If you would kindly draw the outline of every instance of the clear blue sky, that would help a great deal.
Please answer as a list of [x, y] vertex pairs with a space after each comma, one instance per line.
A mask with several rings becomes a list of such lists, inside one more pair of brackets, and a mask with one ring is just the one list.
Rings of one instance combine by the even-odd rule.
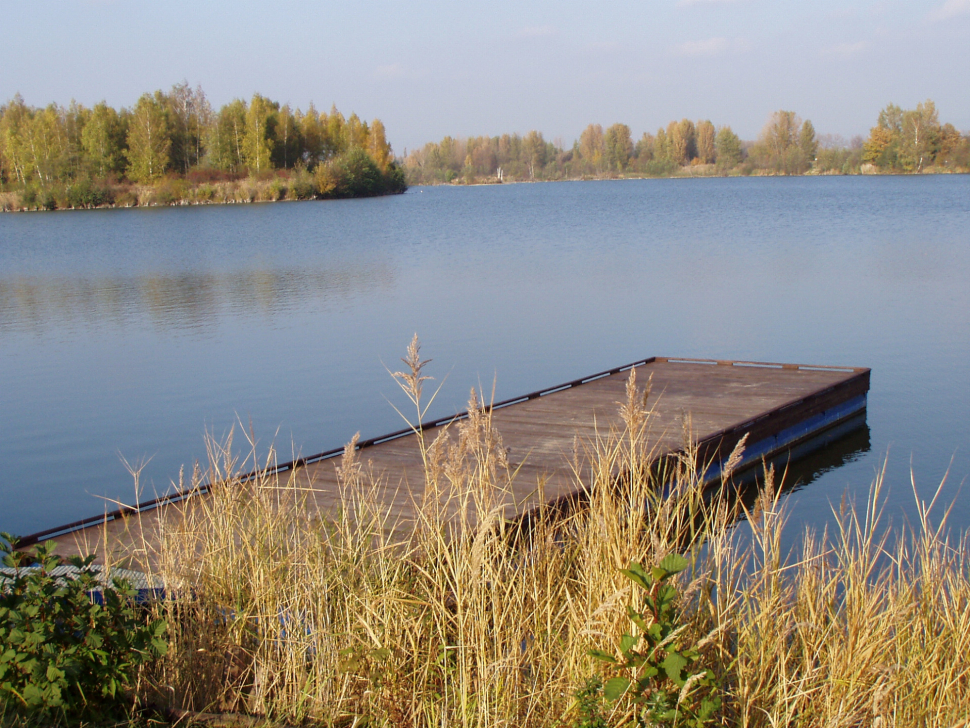
[[396, 153], [448, 134], [459, 136], [538, 130], [569, 145], [587, 123], [627, 123], [636, 136], [682, 117], [730, 125], [744, 138], [754, 138], [772, 111], [788, 108], [813, 121], [819, 134], [864, 135], [889, 101], [908, 108], [929, 97], [936, 102], [941, 118], [966, 131], [970, 125], [970, 0], [885, 1], [687, 0], [580, 2], [375, 0], [363, 2], [81, 0], [0, 0], [0, 102], [20, 91], [29, 105], [107, 102], [116, 107], [133, 105], [139, 95], [183, 80], [201, 85], [215, 106], [257, 92], [304, 109], [311, 100], [326, 110], [334, 102], [343, 113], [383, 119]]

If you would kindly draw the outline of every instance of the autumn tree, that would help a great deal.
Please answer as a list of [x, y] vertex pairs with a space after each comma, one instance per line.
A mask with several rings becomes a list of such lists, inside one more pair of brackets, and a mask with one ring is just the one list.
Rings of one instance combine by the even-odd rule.
[[527, 165], [530, 179], [536, 179], [536, 168], [540, 169], [540, 174], [546, 163], [547, 159], [547, 145], [541, 133], [534, 130], [531, 131], [523, 138], [522, 143], [523, 162]]
[[697, 122], [696, 131], [696, 157], [702, 164], [713, 164], [716, 160], [716, 146], [715, 141], [716, 133], [715, 128], [712, 122], [708, 120]]
[[522, 138], [517, 134], [504, 134], [498, 139], [497, 148], [497, 155], [498, 163], [507, 171], [516, 176], [520, 175], [524, 171], [524, 167], [521, 162], [522, 156]]
[[740, 139], [733, 131], [730, 126], [724, 126], [719, 129], [715, 138], [716, 161], [718, 169], [722, 172], [735, 168], [741, 163], [743, 154], [743, 147]]
[[634, 148], [634, 153], [638, 163], [642, 168], [642, 165], [653, 160], [655, 155], [655, 137], [645, 131], [637, 142]]
[[99, 177], [105, 177], [112, 173], [123, 172], [125, 159], [125, 141], [127, 133], [126, 125], [115, 109], [102, 101], [94, 106], [87, 117], [81, 135], [81, 140], [85, 164]]
[[780, 110], [774, 113], [763, 128], [757, 143], [751, 150], [751, 155], [758, 166], [784, 174], [800, 174], [807, 170], [811, 162], [801, 144], [803, 129], [806, 136], [806, 145], [810, 146], [808, 141], [809, 135], [814, 141], [814, 130], [810, 124], [806, 127], [796, 112]]
[[161, 91], [156, 91], [154, 95], [146, 93], [140, 97], [133, 111], [128, 130], [127, 141], [128, 176], [135, 181], [143, 183], [150, 183], [162, 176], [169, 163], [169, 152], [171, 144], [166, 121], [165, 100]]
[[272, 163], [271, 156], [273, 152], [277, 105], [259, 94], [254, 94], [247, 110], [245, 132], [243, 136], [243, 159], [251, 174], [258, 174], [272, 169]]
[[796, 144], [798, 132], [801, 121], [795, 112], [782, 110], [774, 113], [763, 128], [759, 140], [774, 157], [781, 157]]
[[324, 145], [323, 158], [328, 159], [342, 153], [348, 149], [350, 144], [347, 132], [347, 126], [345, 118], [337, 109], [334, 104], [329, 114], [321, 115], [324, 127]]
[[677, 164], [673, 156], [670, 141], [667, 132], [662, 128], [658, 129], [654, 142], [654, 158], [659, 162]]
[[811, 165], [814, 161], [817, 155], [818, 149], [818, 144], [814, 127], [810, 120], [805, 120], [800, 127], [799, 136], [799, 147], [804, 157], [806, 164]]
[[890, 134], [901, 135], [903, 130], [903, 109], [897, 105], [891, 103], [881, 110], [877, 120], [877, 126], [889, 132]]
[[84, 127], [91, 112], [86, 108], [72, 99], [68, 107], [60, 110], [60, 123], [64, 136], [64, 149], [59, 164], [61, 177], [65, 179], [73, 179], [81, 174], [83, 165], [83, 151], [82, 136]]
[[386, 133], [384, 125], [380, 119], [374, 119], [370, 126], [370, 131], [368, 139], [367, 150], [371, 157], [382, 172], [386, 172], [393, 158], [391, 147], [386, 138]]
[[872, 128], [863, 148], [863, 160], [884, 169], [919, 172], [936, 162], [947, 142], [952, 144], [954, 138], [951, 132], [945, 143], [944, 127], [940, 125], [937, 110], [932, 100], [927, 100], [912, 110], [905, 110], [894, 104], [889, 104], [879, 114], [876, 126]]
[[213, 168], [235, 173], [240, 171], [244, 165], [244, 141], [246, 130], [247, 105], [244, 100], [236, 99], [220, 108], [209, 131], [206, 148], [207, 152], [206, 162]]
[[904, 112], [902, 120], [902, 129], [900, 141], [900, 160], [904, 169], [908, 171], [919, 172], [926, 166], [933, 164], [940, 149], [940, 125], [936, 108], [932, 99], [917, 105], [916, 109]]
[[32, 113], [18, 92], [10, 102], [0, 109], [0, 143], [6, 164], [13, 171], [15, 178], [24, 186], [34, 175], [36, 169], [31, 147], [31, 131]]
[[899, 165], [899, 149], [902, 130], [903, 110], [897, 105], [890, 103], [878, 114], [877, 125], [870, 130], [870, 134], [863, 147], [863, 161], [885, 169], [896, 169]]
[[596, 173], [602, 170], [605, 153], [605, 147], [603, 130], [601, 125], [589, 124], [581, 133], [578, 144], [578, 154], [587, 166], [588, 171]]
[[684, 119], [679, 122], [670, 122], [667, 129], [668, 149], [668, 156], [671, 160], [680, 165], [689, 164], [696, 156], [696, 130], [692, 121]]
[[626, 169], [633, 155], [634, 147], [631, 136], [630, 128], [626, 124], [617, 123], [608, 128], [604, 137], [604, 150], [607, 167], [611, 170], [621, 172]]
[[490, 176], [496, 174], [498, 169], [498, 139], [485, 137], [480, 139], [471, 147], [472, 165], [479, 174]]
[[303, 144], [303, 151], [302, 158], [308, 169], [313, 169], [324, 156], [326, 129], [317, 110], [311, 102], [305, 114], [298, 113], [297, 117]]
[[352, 113], [350, 117], [346, 120], [345, 135], [347, 148], [357, 148], [366, 149], [369, 132], [369, 128], [366, 122], [361, 121], [356, 113]]
[[208, 127], [212, 122], [212, 109], [201, 87], [191, 88], [186, 81], [174, 85], [169, 93], [165, 95], [168, 128], [172, 144], [170, 151], [172, 166], [183, 174], [201, 162], [205, 152], [204, 146]]
[[28, 138], [35, 169], [42, 183], [49, 184], [61, 176], [63, 158], [68, 151], [67, 140], [60, 110], [53, 103], [44, 108], [33, 113], [28, 130]]
[[945, 123], [940, 130], [940, 148], [937, 158], [937, 164], [952, 165], [964, 167], [970, 166], [970, 137], [964, 137], [951, 123]]
[[889, 129], [877, 125], [870, 130], [870, 134], [863, 147], [863, 161], [884, 168], [891, 169], [895, 167], [898, 156], [898, 149], [894, 148], [898, 141]]
[[279, 109], [275, 126], [275, 138], [273, 146], [272, 162], [275, 167], [285, 169], [292, 168], [303, 157], [303, 141], [299, 122], [287, 103]]

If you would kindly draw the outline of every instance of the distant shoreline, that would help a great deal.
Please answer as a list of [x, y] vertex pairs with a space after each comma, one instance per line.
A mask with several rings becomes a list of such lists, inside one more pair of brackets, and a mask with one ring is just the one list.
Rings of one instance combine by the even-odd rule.
[[[155, 186], [123, 184], [115, 185], [113, 190], [115, 201], [101, 204], [84, 204], [24, 205], [21, 199], [24, 191], [0, 192], [0, 212], [38, 212], [222, 205], [355, 199], [403, 194], [407, 189], [387, 191], [376, 194], [327, 196], [300, 186], [285, 178], [262, 180], [244, 178], [233, 181], [191, 185], [182, 180], [172, 180]], [[746, 175], [733, 171], [724, 175], [695, 168], [693, 173], [684, 171], [669, 175], [631, 174], [569, 177], [549, 179], [484, 179], [414, 182], [410, 186], [426, 186], [477, 187], [554, 182], [585, 182], [651, 180], [808, 177], [914, 177], [970, 174], [970, 170], [931, 168], [917, 172], [886, 171], [882, 170], [846, 173], [809, 171], [805, 173], [788, 175], [759, 170]]]
[[761, 170], [757, 170], [749, 174], [744, 174], [734, 170], [728, 173], [686, 172], [664, 175], [633, 174], [566, 177], [542, 179], [516, 179], [474, 178], [470, 181], [463, 181], [460, 177], [450, 181], [411, 181], [410, 186], [443, 186], [464, 187], [493, 186], [555, 182], [588, 182], [638, 180], [664, 180], [669, 179], [680, 180], [703, 179], [755, 178], [816, 177], [885, 177], [889, 176], [912, 177], [947, 175], [963, 175], [970, 174], [970, 169], [950, 169], [930, 168], [919, 172], [890, 171], [838, 172], [831, 171], [821, 172], [811, 171], [799, 174], [784, 174]]

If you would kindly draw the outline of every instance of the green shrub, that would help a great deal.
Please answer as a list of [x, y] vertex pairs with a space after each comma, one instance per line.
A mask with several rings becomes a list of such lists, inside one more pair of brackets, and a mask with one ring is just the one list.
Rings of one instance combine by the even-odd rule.
[[95, 184], [89, 179], [85, 179], [74, 182], [66, 189], [66, 202], [69, 207], [83, 208], [94, 207], [111, 204], [114, 200], [112, 190], [105, 183]]
[[292, 199], [301, 200], [309, 200], [316, 196], [317, 192], [317, 185], [312, 175], [303, 169], [298, 169], [291, 181], [289, 189], [289, 195]]
[[216, 188], [208, 182], [204, 182], [197, 187], [194, 192], [195, 201], [206, 202], [210, 202], [216, 197]]
[[408, 187], [404, 170], [396, 163], [392, 161], [384, 173], [385, 189], [385, 193], [394, 194], [404, 193]]
[[596, 676], [587, 680], [583, 687], [575, 693], [578, 713], [578, 720], [573, 723], [573, 728], [609, 728], [604, 703], [602, 680]]
[[337, 160], [339, 182], [336, 196], [345, 197], [361, 197], [379, 195], [384, 191], [384, 181], [380, 169], [367, 152], [362, 148], [354, 147]]
[[137, 190], [129, 186], [127, 186], [119, 190], [115, 197], [115, 204], [120, 207], [125, 206], [123, 207], [137, 206], [139, 202]]
[[677, 610], [678, 588], [667, 580], [687, 568], [687, 560], [678, 554], [669, 554], [649, 572], [636, 562], [621, 572], [647, 593], [643, 597], [650, 611], [645, 614], [628, 607], [628, 616], [637, 629], [623, 635], [619, 647], [622, 661], [607, 652], [591, 649], [590, 655], [613, 666], [621, 674], [608, 680], [603, 688], [603, 694], [608, 700], [615, 701], [625, 697], [632, 700], [637, 707], [638, 725], [663, 727], [673, 725], [696, 728], [712, 724], [716, 713], [721, 707], [718, 684], [712, 671], [699, 665], [701, 655], [696, 645], [685, 644]]
[[267, 194], [270, 201], [279, 201], [283, 199], [287, 196], [287, 187], [285, 181], [275, 177], [271, 182], [268, 188]]
[[44, 189], [40, 191], [38, 198], [38, 204], [42, 209], [50, 211], [56, 210], [58, 206], [55, 192], [50, 189]]
[[172, 205], [177, 204], [189, 197], [188, 186], [184, 180], [169, 177], [162, 180], [155, 188], [152, 195], [151, 201], [158, 205]]
[[32, 184], [26, 186], [21, 194], [21, 202], [23, 207], [30, 209], [37, 207], [39, 198], [38, 190], [36, 186]]
[[165, 623], [160, 620], [151, 621], [134, 602], [135, 591], [124, 580], [112, 580], [112, 586], [100, 585], [92, 572], [93, 556], [70, 558], [69, 563], [77, 569], [77, 575], [56, 577], [51, 572], [61, 564], [51, 541], [35, 547], [33, 554], [14, 551], [16, 540], [7, 534], [0, 534], [4, 565], [13, 569], [13, 576], [0, 576], [0, 697], [5, 711], [61, 723], [86, 719], [102, 719], [122, 711], [131, 701], [128, 692], [138, 668], [166, 653]]
[[679, 165], [674, 161], [667, 159], [654, 159], [647, 162], [643, 168], [644, 173], [649, 176], [666, 177], [674, 175], [679, 170]]

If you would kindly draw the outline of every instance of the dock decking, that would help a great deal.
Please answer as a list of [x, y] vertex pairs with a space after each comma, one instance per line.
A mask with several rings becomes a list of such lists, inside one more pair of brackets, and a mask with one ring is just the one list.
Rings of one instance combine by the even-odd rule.
[[[596, 434], [621, 426], [618, 407], [623, 402], [630, 369], [636, 369], [638, 385], [652, 377], [650, 448], [661, 454], [679, 449], [684, 443], [684, 421], [689, 417], [692, 435], [704, 460], [712, 462], [715, 476], [721, 458], [725, 458], [746, 433], [745, 463], [751, 464], [786, 450], [865, 410], [870, 369], [655, 357], [493, 405], [492, 422], [501, 435], [511, 468], [519, 468], [510, 493], [511, 515], [525, 513], [544, 499], [551, 502], [582, 490], [571, 468], [576, 441], [591, 442]], [[359, 458], [384, 478], [384, 504], [399, 523], [411, 519], [414, 502], [420, 502], [424, 480], [421, 457], [414, 434], [404, 431], [360, 442]], [[80, 547], [100, 552], [104, 542], [136, 538], [126, 516], [140, 512], [141, 528], [149, 535], [169, 504], [184, 499], [184, 492], [28, 536], [25, 545], [52, 536], [58, 543], [58, 551], [76, 553]], [[337, 463], [343, 448], [278, 466], [278, 472], [295, 470], [300, 483], [311, 489], [313, 502], [323, 510], [338, 503]], [[423, 424], [424, 437], [434, 439], [437, 431], [463, 414]]]

